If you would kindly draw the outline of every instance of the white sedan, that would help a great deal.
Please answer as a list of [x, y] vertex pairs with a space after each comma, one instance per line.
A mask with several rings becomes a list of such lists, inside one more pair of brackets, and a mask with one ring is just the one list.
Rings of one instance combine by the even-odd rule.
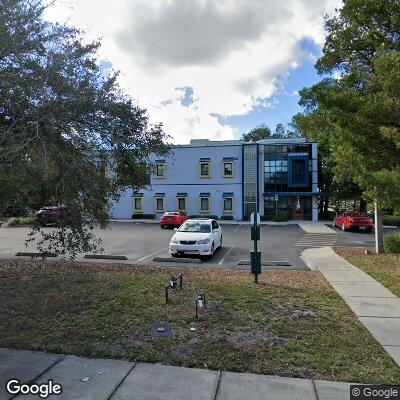
[[216, 249], [222, 246], [222, 231], [220, 225], [214, 219], [194, 219], [192, 220], [187, 220], [179, 229], [175, 229], [176, 233], [172, 236], [169, 247], [169, 252], [172, 256], [176, 257], [184, 254], [188, 254], [211, 257], [214, 253]]

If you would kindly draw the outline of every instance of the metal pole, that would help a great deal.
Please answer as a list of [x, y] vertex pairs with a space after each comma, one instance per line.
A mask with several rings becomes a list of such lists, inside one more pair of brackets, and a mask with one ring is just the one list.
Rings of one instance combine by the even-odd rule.
[[383, 236], [382, 217], [382, 211], [378, 204], [377, 200], [375, 200], [375, 245], [376, 253], [382, 253], [383, 251]]
[[[254, 221], [254, 227], [255, 233], [254, 240], [254, 251], [256, 255], [257, 253], [257, 232], [257, 214], [255, 214]], [[258, 275], [259, 274], [255, 273], [255, 283], [258, 284]]]
[[169, 300], [169, 285], [167, 285], [169, 284], [165, 285], [165, 294], [166, 304], [168, 304]]

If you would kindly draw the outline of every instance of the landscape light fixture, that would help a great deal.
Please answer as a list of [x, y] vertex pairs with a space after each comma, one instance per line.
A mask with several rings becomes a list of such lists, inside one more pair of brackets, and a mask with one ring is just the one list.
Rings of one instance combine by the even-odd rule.
[[201, 310], [205, 308], [206, 304], [205, 294], [204, 293], [200, 293], [197, 297], [195, 301], [196, 318], [197, 320], [198, 316], [199, 310]]
[[183, 285], [183, 274], [181, 273], [176, 276], [171, 276], [168, 282], [165, 286], [165, 296], [166, 304], [168, 304], [169, 300], [169, 290], [171, 289], [175, 289], [177, 286], [179, 281], [179, 288], [182, 289]]

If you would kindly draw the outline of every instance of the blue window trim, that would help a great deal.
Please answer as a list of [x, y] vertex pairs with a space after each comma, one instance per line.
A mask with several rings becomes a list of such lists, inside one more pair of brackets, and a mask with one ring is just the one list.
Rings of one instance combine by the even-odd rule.
[[[308, 174], [309, 168], [309, 159], [308, 154], [304, 153], [299, 153], [297, 154], [293, 153], [289, 153], [288, 156], [288, 187], [308, 187], [309, 173]], [[293, 160], [304, 160], [304, 165], [303, 178], [302, 182], [293, 182]]]

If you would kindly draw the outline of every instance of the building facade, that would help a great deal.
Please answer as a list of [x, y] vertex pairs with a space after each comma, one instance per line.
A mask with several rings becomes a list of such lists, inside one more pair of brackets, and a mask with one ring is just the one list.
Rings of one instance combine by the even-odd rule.
[[127, 190], [118, 202], [113, 205], [112, 218], [131, 218], [133, 214], [155, 214], [158, 219], [164, 212], [178, 210], [186, 212], [190, 216], [213, 216], [238, 220], [247, 220], [252, 212], [257, 211], [271, 219], [275, 216], [283, 216], [288, 219], [299, 219], [318, 220], [318, 199], [321, 194], [318, 190], [318, 156], [316, 143], [297, 138], [295, 139], [267, 139], [254, 143], [245, 143], [239, 140], [227, 141], [211, 141], [207, 139], [191, 140], [190, 145], [176, 145], [164, 159], [153, 158], [154, 170], [148, 187], [135, 193]]

